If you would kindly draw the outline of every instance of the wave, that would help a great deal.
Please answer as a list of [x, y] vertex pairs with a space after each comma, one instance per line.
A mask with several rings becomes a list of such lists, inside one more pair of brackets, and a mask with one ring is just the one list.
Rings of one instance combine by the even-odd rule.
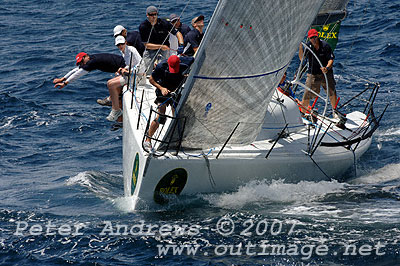
[[[383, 199], [400, 200], [400, 195], [396, 185], [389, 185], [386, 183], [392, 181], [396, 182], [400, 177], [400, 164], [393, 164], [372, 172], [366, 175], [353, 179], [347, 183], [341, 183], [337, 181], [324, 181], [316, 182], [304, 181], [297, 183], [287, 183], [283, 180], [265, 181], [253, 181], [241, 187], [235, 192], [223, 193], [200, 194], [188, 197], [182, 196], [166, 205], [156, 205], [148, 206], [135, 197], [126, 197], [119, 195], [114, 192], [110, 193], [109, 188], [103, 185], [108, 182], [100, 182], [98, 179], [104, 178], [109, 179], [110, 175], [94, 172], [83, 172], [68, 180], [66, 184], [79, 184], [93, 192], [99, 197], [108, 199], [119, 210], [123, 212], [155, 212], [173, 210], [180, 210], [188, 208], [198, 208], [203, 207], [208, 204], [212, 207], [237, 210], [242, 208], [251, 209], [265, 208], [266, 204], [275, 208], [284, 205], [292, 209], [293, 206], [298, 212], [303, 208], [309, 208], [309, 205], [320, 205], [324, 206], [328, 202], [334, 202], [334, 205], [368, 201], [372, 199]], [[328, 213], [340, 213], [337, 209], [329, 211], [329, 207], [323, 212]], [[137, 200], [138, 204], [135, 211], [132, 207]], [[122, 185], [118, 184], [122, 189]]]
[[270, 208], [276, 208], [279, 212], [281, 207], [286, 206], [293, 213], [302, 212], [306, 209], [317, 209], [327, 214], [336, 215], [341, 213], [338, 206], [343, 205], [345, 210], [354, 208], [354, 203], [364, 204], [373, 200], [385, 199], [391, 202], [400, 200], [400, 164], [391, 164], [345, 183], [341, 183], [336, 181], [327, 181], [315, 182], [303, 181], [295, 184], [289, 183], [285, 183], [284, 180], [269, 181], [253, 181], [246, 185], [239, 188], [236, 192], [216, 194], [203, 195], [203, 199], [207, 201], [213, 206], [226, 209], [265, 209], [266, 204]]
[[111, 174], [93, 171], [86, 171], [78, 174], [68, 179], [66, 182], [67, 186], [78, 185], [84, 187], [92, 192], [94, 192], [97, 197], [101, 198], [110, 199], [114, 199], [121, 196], [123, 189], [122, 176], [120, 175]]
[[16, 128], [23, 129], [34, 126], [40, 127], [41, 126], [47, 126], [51, 123], [48, 120], [43, 118], [39, 115], [37, 111], [31, 111], [27, 113], [25, 113], [20, 115], [6, 116], [1, 120], [0, 121], [0, 133], [3, 133]]
[[376, 132], [376, 136], [377, 140], [382, 141], [392, 141], [396, 140], [397, 142], [399, 135], [400, 137], [400, 128], [396, 127], [391, 127], [391, 128], [384, 130], [380, 130]]
[[133, 212], [134, 210], [134, 208], [133, 208], [136, 198], [135, 196], [130, 196], [132, 197], [119, 197], [111, 200], [118, 209], [124, 212]]
[[385, 165], [384, 167], [377, 170], [375, 170], [370, 173], [354, 179], [350, 180], [349, 183], [354, 184], [381, 184], [400, 179], [400, 164], [388, 164], [390, 165]]
[[210, 202], [210, 204], [221, 208], [238, 209], [248, 205], [264, 205], [270, 203], [287, 203], [311, 201], [315, 200], [329, 193], [340, 191], [345, 185], [336, 181], [330, 181], [312, 182], [304, 181], [294, 184], [288, 183], [284, 183], [284, 180], [275, 180], [270, 182], [266, 181], [253, 181], [246, 185], [239, 188], [237, 192], [218, 194], [220, 195], [207, 195], [203, 197]]

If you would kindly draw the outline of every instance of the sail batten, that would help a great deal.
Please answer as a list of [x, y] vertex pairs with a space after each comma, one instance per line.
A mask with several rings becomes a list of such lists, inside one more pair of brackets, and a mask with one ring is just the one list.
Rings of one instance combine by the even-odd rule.
[[237, 0], [220, 0], [208, 26], [206, 34], [199, 48], [196, 59], [187, 81], [181, 102], [177, 109], [180, 116], [186, 116], [187, 119], [182, 146], [193, 148], [207, 148], [224, 144], [239, 122], [241, 123], [230, 139], [228, 144], [249, 144], [255, 140], [262, 125], [268, 104], [281, 78], [313, 20], [316, 16], [324, 1], [320, 0], [287, 0], [283, 1]]

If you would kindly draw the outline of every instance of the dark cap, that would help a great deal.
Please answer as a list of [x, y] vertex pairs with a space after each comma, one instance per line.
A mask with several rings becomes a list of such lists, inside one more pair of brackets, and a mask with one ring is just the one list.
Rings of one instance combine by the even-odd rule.
[[202, 15], [199, 16], [192, 19], [191, 23], [193, 26], [195, 22], [196, 23], [198, 21], [204, 20], [204, 16]]
[[148, 8], [147, 6], [146, 13], [147, 14], [158, 13], [158, 9], [154, 6], [149, 6]]

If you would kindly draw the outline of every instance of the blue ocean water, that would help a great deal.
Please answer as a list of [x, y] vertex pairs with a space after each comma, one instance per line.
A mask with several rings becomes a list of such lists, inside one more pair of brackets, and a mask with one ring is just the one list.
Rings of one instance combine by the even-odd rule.
[[[339, 96], [349, 98], [358, 89], [352, 82], [363, 83], [363, 78], [381, 83], [381, 89], [376, 100], [377, 114], [390, 104], [370, 148], [358, 163], [357, 176], [344, 183], [335, 181], [287, 183], [282, 180], [271, 182], [252, 182], [231, 193], [199, 194], [156, 209], [144, 209], [134, 212], [130, 209], [130, 201], [123, 196], [122, 171], [122, 131], [110, 131], [111, 125], [105, 118], [110, 109], [96, 105], [96, 99], [107, 95], [106, 82], [112, 75], [98, 72], [93, 72], [61, 90], [53, 88], [52, 80], [65, 74], [74, 66], [74, 56], [81, 51], [92, 53], [108, 52], [119, 53], [113, 44], [112, 30], [115, 25], [122, 24], [130, 30], [136, 29], [145, 16], [145, 8], [151, 4], [159, 6], [161, 15], [183, 12], [183, 22], [189, 23], [192, 17], [203, 13], [209, 21], [217, 0], [185, 1], [132, 2], [116, 1], [2, 0], [0, 7], [1, 50], [0, 84], [0, 265], [7, 265], [283, 265], [399, 265], [400, 213], [400, 164], [399, 149], [400, 131], [398, 111], [400, 96], [397, 91], [400, 81], [400, 2], [391, 0], [369, 1], [350, 1], [348, 18], [342, 24], [339, 43], [336, 50], [335, 72]], [[198, 249], [196, 253], [188, 253], [188, 248], [180, 255], [172, 253], [172, 245]], [[287, 250], [267, 249], [268, 244], [276, 248], [281, 245]], [[171, 248], [167, 253], [160, 252], [160, 248]]]

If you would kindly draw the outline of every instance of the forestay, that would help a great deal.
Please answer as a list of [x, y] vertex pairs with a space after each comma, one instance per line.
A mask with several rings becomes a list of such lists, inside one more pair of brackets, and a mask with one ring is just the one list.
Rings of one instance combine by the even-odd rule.
[[187, 121], [182, 146], [192, 148], [207, 148], [224, 144], [227, 139], [239, 122], [241, 123], [230, 139], [229, 144], [249, 144], [255, 140], [260, 130], [271, 97], [288, 65], [298, 48], [300, 43], [324, 1], [320, 0], [286, 0], [282, 1], [240, 0], [220, 0], [217, 6], [200, 47], [195, 61], [183, 91], [181, 102], [177, 109], [178, 116], [187, 116]]

